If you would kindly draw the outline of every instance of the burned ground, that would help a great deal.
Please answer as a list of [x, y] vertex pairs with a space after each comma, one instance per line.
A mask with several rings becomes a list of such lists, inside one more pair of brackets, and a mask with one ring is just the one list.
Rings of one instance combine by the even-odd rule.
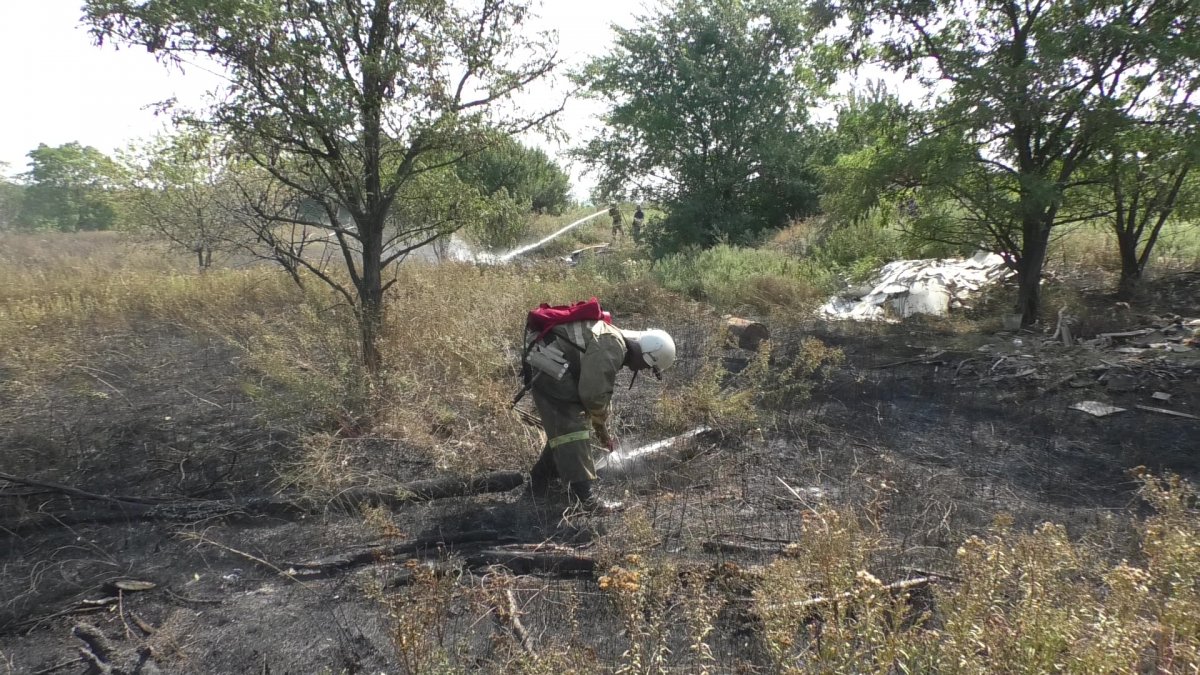
[[[1186, 355], [1124, 354], [1043, 344], [1037, 334], [963, 333], [932, 323], [870, 328], [812, 324], [776, 327], [771, 368], [787, 369], [812, 336], [845, 352], [846, 361], [814, 380], [809, 396], [776, 403], [759, 424], [724, 427], [609, 476], [605, 489], [628, 504], [617, 516], [561, 518], [556, 508], [535, 506], [513, 492], [411, 504], [391, 510], [348, 511], [330, 497], [327, 509], [301, 517], [229, 516], [194, 522], [86, 522], [102, 504], [34, 486], [7, 484], [0, 495], [2, 551], [0, 670], [83, 672], [71, 626], [91, 622], [127, 654], [147, 644], [160, 668], [170, 672], [422, 672], [433, 664], [495, 673], [528, 655], [502, 625], [504, 598], [512, 597], [534, 652], [552, 653], [584, 672], [611, 669], [633, 645], [629, 615], [602, 588], [641, 556], [661, 563], [643, 575], [678, 579], [679, 604], [642, 609], [664, 615], [658, 640], [679, 670], [699, 670], [681, 608], [715, 597], [711, 666], [721, 672], [766, 670], [769, 664], [749, 602], [747, 578], [801, 537], [805, 522], [822, 503], [858, 505], [878, 518], [887, 537], [870, 570], [885, 581], [948, 568], [958, 543], [1006, 512], [1022, 527], [1049, 519], [1067, 525], [1074, 537], [1103, 541], [1114, 559], [1136, 557], [1133, 467], [1200, 475], [1200, 422], [1138, 409], [1156, 391], [1170, 392], [1172, 408], [1195, 411], [1200, 404], [1199, 366]], [[5, 473], [80, 487], [92, 493], [163, 499], [219, 499], [291, 494], [286, 469], [297, 453], [295, 433], [276, 426], [245, 393], [247, 376], [234, 351], [183, 332], [155, 331], [95, 337], [104, 345], [34, 405], [9, 410], [0, 448]], [[709, 323], [668, 326], [681, 336], [681, 365], [666, 384], [647, 381], [617, 395], [618, 430], [630, 444], [657, 439], [647, 407], [659, 394], [687, 388], [703, 367]], [[400, 482], [439, 474], [429, 459], [407, 450], [403, 439], [359, 438], [345, 468]], [[1117, 415], [1094, 417], [1069, 407], [1089, 398], [1128, 408]], [[716, 354], [731, 371], [749, 369], [753, 354], [725, 348]], [[111, 584], [120, 578], [154, 582], [151, 590], [117, 593]], [[356, 562], [312, 568], [349, 551], [364, 552]], [[1106, 387], [1111, 372], [1131, 375], [1133, 386]]]

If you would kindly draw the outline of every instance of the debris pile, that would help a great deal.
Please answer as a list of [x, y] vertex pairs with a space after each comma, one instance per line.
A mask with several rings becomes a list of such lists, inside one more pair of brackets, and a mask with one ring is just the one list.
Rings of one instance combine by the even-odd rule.
[[1164, 351], [1179, 353], [1186, 353], [1200, 348], [1200, 319], [1185, 319], [1181, 317], [1173, 317], [1168, 320], [1157, 320], [1147, 327], [1125, 331], [1099, 334], [1094, 339], [1083, 341], [1084, 346], [1098, 350], [1108, 350], [1122, 354], [1142, 354], [1147, 352]]
[[907, 361], [935, 364], [949, 367], [956, 381], [969, 382], [971, 386], [1009, 381], [1023, 382], [1036, 386], [1042, 395], [1057, 390], [1077, 393], [1070, 397], [1078, 399], [1070, 408], [1099, 418], [1133, 410], [1200, 421], [1200, 415], [1195, 414], [1194, 383], [1200, 371], [1200, 319], [1148, 317], [1144, 327], [1099, 334], [1092, 338], [1064, 342], [1061, 335], [1065, 325], [1060, 314], [1059, 328], [1053, 336], [1026, 331], [1000, 333], [1001, 341], [980, 345], [974, 355], [959, 359], [947, 359], [945, 350]]
[[981, 250], [969, 259], [946, 259], [900, 260], [885, 265], [870, 287], [861, 287], [833, 297], [818, 310], [819, 314], [832, 319], [884, 320], [905, 318], [917, 314], [946, 315], [953, 309], [964, 307], [970, 295], [983, 287], [1005, 279], [1013, 274], [1001, 256]]

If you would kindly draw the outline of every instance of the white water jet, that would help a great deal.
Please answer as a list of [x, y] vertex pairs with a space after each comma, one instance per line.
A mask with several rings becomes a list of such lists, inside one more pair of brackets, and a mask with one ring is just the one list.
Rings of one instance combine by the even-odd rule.
[[658, 441], [629, 450], [619, 448], [600, 459], [596, 464], [597, 470], [604, 469], [611, 471], [619, 469], [624, 465], [640, 457], [659, 452], [680, 442], [712, 430], [708, 427], [702, 426], [679, 435]]
[[[567, 225], [538, 241], [518, 248], [508, 252], [494, 256], [488, 256], [485, 254], [484, 258], [492, 258], [497, 262], [506, 262], [516, 256], [538, 248], [559, 236], [584, 223], [606, 213], [606, 209], [584, 217]], [[479, 262], [490, 262], [490, 260], [483, 259]]]

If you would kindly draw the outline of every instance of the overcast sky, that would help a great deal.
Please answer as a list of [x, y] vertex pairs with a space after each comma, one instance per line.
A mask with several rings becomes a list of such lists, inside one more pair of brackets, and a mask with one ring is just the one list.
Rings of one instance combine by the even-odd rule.
[[[41, 142], [54, 146], [74, 141], [111, 153], [137, 139], [149, 138], [164, 128], [165, 120], [154, 115], [152, 104], [175, 97], [183, 104], [199, 105], [206, 93], [221, 84], [221, 77], [195, 67], [179, 72], [158, 64], [150, 54], [136, 49], [98, 48], [79, 23], [81, 0], [0, 0], [0, 125], [0, 162], [8, 163], [6, 174], [19, 173], [26, 169], [26, 154]], [[603, 0], [599, 2], [576, 2], [572, 0], [545, 0], [540, 23], [559, 32], [561, 55], [572, 65], [604, 51], [612, 39], [610, 24], [630, 25], [643, 6], [642, 0]], [[601, 108], [593, 101], [569, 100], [560, 123], [578, 144]], [[530, 97], [548, 101], [560, 96], [565, 79], [554, 92], [542, 87]], [[557, 156], [568, 146], [539, 142]]]
[[[115, 50], [112, 46], [97, 47], [79, 22], [82, 0], [0, 0], [0, 162], [9, 165], [0, 174], [14, 174], [26, 171], [26, 154], [40, 143], [55, 146], [75, 140], [110, 154], [134, 141], [149, 138], [166, 128], [166, 119], [154, 116], [154, 103], [174, 98], [184, 105], [196, 106], [223, 81], [219, 75], [191, 66], [182, 73], [159, 64], [149, 53], [136, 49]], [[570, 68], [606, 51], [613, 40], [611, 25], [631, 26], [650, 0], [601, 0], [589, 3], [572, 0], [544, 0], [539, 27], [558, 30], [561, 54]], [[568, 165], [564, 151], [589, 137], [603, 106], [598, 102], [570, 98], [558, 122], [570, 139], [560, 143], [537, 138], [524, 139], [542, 146], [564, 165]], [[569, 86], [561, 73], [556, 86], [539, 85], [523, 96], [533, 107], [557, 103]], [[576, 182], [575, 197], [586, 198], [592, 181], [582, 176], [579, 167], [567, 166]], [[846, 90], [865, 80], [864, 75], [846, 77], [840, 89]], [[906, 89], [896, 78], [887, 78], [896, 86]]]

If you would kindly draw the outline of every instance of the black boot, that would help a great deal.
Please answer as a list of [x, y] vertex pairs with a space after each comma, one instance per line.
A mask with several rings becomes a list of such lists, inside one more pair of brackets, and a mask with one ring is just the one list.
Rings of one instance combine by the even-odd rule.
[[569, 489], [569, 495], [572, 506], [576, 506], [586, 512], [596, 515], [604, 515], [619, 510], [623, 505], [619, 502], [610, 502], [599, 498], [593, 491], [592, 481], [570, 482]]
[[569, 484], [568, 492], [570, 500], [573, 506], [577, 503], [582, 505], [586, 508], [589, 503], [595, 501], [595, 497], [592, 493], [591, 481], [581, 481], [577, 482], [573, 482]]
[[536, 499], [544, 499], [549, 496], [551, 480], [556, 476], [556, 471], [551, 461], [543, 456], [532, 468], [530, 474], [530, 481], [528, 491], [529, 495]]

